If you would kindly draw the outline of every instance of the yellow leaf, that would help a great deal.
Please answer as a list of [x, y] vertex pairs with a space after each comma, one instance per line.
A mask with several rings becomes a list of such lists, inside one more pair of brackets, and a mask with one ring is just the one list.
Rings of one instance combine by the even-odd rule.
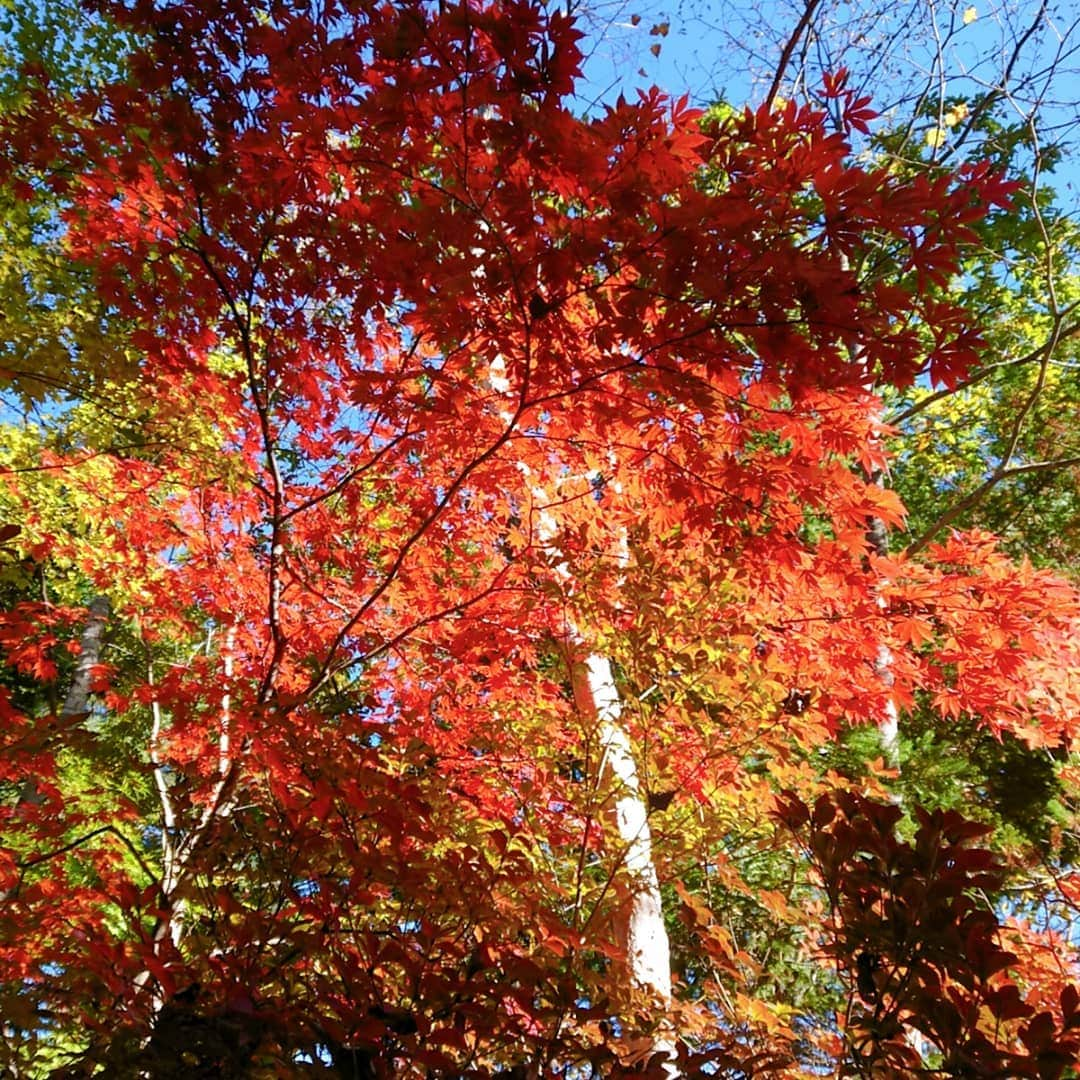
[[925, 138], [926, 144], [933, 149], [939, 148], [946, 140], [946, 133], [943, 128], [935, 126], [927, 131]]
[[963, 15], [963, 24], [968, 25], [977, 19], [978, 15], [976, 7], [972, 5], [965, 9]]
[[960, 103], [950, 108], [944, 115], [943, 120], [947, 127], [954, 127], [967, 117], [969, 110], [966, 103]]

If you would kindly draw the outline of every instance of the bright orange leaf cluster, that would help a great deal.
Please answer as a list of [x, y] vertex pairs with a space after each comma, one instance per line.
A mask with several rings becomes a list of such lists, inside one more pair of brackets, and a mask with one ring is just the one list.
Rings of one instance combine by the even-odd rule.
[[[27, 198], [44, 185], [62, 200], [65, 241], [137, 354], [151, 452], [60, 453], [40, 461], [83, 509], [70, 530], [47, 528], [29, 494], [20, 526], [38, 564], [76, 567], [87, 596], [108, 595], [134, 661], [115, 678], [94, 723], [25, 715], [4, 692], [0, 945], [7, 1016], [30, 1032], [38, 1009], [77, 1025], [83, 1057], [116, 1075], [188, 1052], [222, 1076], [303, 1074], [320, 1060], [365, 1075], [495, 1076], [528, 1063], [550, 1071], [588, 1064], [615, 1077], [655, 1017], [629, 984], [610, 914], [620, 859], [602, 822], [602, 747], [570, 694], [567, 670], [582, 642], [617, 661], [630, 730], [652, 795], [698, 824], [656, 842], [662, 884], [677, 883], [707, 929], [709, 890], [680, 881], [689, 859], [712, 844], [708, 873], [725, 873], [715, 847], [738, 810], [776, 832], [764, 759], [780, 778], [840, 727], [878, 722], [889, 698], [1053, 745], [1071, 740], [1080, 693], [1075, 674], [1080, 604], [1065, 584], [1003, 560], [983, 538], [953, 540], [922, 564], [871, 555], [867, 520], [902, 521], [900, 502], [869, 478], [883, 465], [874, 383], [958, 379], [981, 344], [965, 313], [922, 288], [952, 275], [971, 223], [1009, 191], [983, 168], [931, 184], [852, 164], [844, 138], [810, 108], [749, 111], [718, 127], [654, 90], [583, 120], [568, 99], [582, 58], [573, 20], [534, 3], [148, 3], [100, 5], [137, 36], [129, 77], [63, 99], [44, 82], [5, 132], [4, 175]], [[684, 983], [675, 1006], [685, 1058], [794, 1070], [797, 1036], [768, 1001], [728, 1006]], [[29, 600], [2, 618], [0, 639], [19, 678], [53, 676], [57, 610]], [[114, 724], [133, 732], [144, 795], [63, 783], [73, 755], [93, 755]], [[838, 77], [829, 85], [849, 128], [863, 129], [871, 114]], [[201, 432], [196, 445], [151, 439], [179, 417]], [[862, 271], [884, 247], [902, 271], [892, 279]]]

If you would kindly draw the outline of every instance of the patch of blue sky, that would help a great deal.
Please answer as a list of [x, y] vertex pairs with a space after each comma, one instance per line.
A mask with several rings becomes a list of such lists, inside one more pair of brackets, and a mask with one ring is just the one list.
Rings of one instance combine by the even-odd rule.
[[[787, 70], [790, 76], [803, 61], [813, 87], [823, 72], [848, 66], [860, 80], [855, 89], [873, 97], [873, 107], [884, 115], [878, 126], [909, 115], [913, 105], [925, 93], [927, 102], [972, 102], [980, 95], [1000, 90], [1007, 118], [1019, 123], [1036, 105], [1044, 140], [1077, 140], [1080, 129], [1075, 87], [1080, 58], [1080, 17], [1068, 5], [1043, 4], [1038, 0], [897, 0], [883, 4], [866, 0], [825, 0], [816, 7], [813, 23], [816, 31], [798, 47]], [[771, 88], [778, 60], [807, 6], [801, 0], [599, 0], [580, 8], [579, 18], [586, 33], [581, 45], [586, 57], [576, 96], [578, 110], [595, 115], [621, 94], [632, 100], [639, 89], [655, 85], [675, 98], [687, 94], [693, 104], [704, 108], [721, 100], [735, 106], [760, 104]], [[1080, 194], [1080, 155], [1064, 155], [1053, 177], [1063, 201], [1075, 210]], [[946, 158], [951, 147], [947, 138], [939, 149]], [[1003, 75], [1012, 60], [1007, 87], [1002, 88]]]

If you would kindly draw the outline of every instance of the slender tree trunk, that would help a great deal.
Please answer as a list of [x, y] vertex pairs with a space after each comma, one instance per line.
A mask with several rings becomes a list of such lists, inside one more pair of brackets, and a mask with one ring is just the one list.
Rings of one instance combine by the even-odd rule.
[[61, 712], [62, 718], [70, 718], [87, 713], [93, 668], [100, 663], [105, 628], [111, 612], [109, 601], [104, 597], [97, 597], [89, 604], [87, 621], [80, 639], [80, 654], [75, 673]]
[[[664, 922], [659, 882], [653, 858], [651, 833], [630, 739], [621, 719], [621, 704], [608, 658], [594, 653], [574, 665], [573, 684], [576, 703], [584, 714], [595, 719], [603, 754], [601, 781], [611, 784], [610, 813], [621, 845], [625, 880], [619, 887], [616, 934], [625, 951], [628, 973], [636, 989], [650, 993], [661, 1011], [668, 1013], [672, 995], [669, 939]], [[653, 1042], [652, 1056], [661, 1056], [666, 1077], [677, 1077], [675, 1042], [668, 1026]]]
[[[886, 763], [899, 774], [901, 767], [898, 720], [899, 715], [894, 696], [890, 693], [878, 722], [881, 746]], [[887, 528], [882, 520], [877, 516], [869, 518], [867, 536], [872, 551], [879, 556], [887, 556], [889, 552]], [[874, 668], [875, 672], [887, 690], [891, 691], [894, 681], [892, 652], [883, 641], [879, 646]], [[913, 1027], [907, 1027], [905, 1034], [907, 1041], [923, 1061], [927, 1061], [929, 1048], [921, 1033]], [[882, 485], [881, 472], [876, 472], [869, 477], [874, 484]], [[903, 800], [899, 792], [894, 792], [893, 801], [899, 805]], [[885, 599], [878, 595], [878, 608], [885, 609]]]
[[[882, 751], [887, 765], [896, 770], [900, 768], [898, 713], [894, 698], [890, 692], [883, 714], [877, 719]], [[891, 690], [894, 681], [892, 652], [883, 641], [879, 645], [874, 667], [875, 673], [887, 690]], [[874, 553], [879, 556], [887, 556], [889, 551], [887, 529], [881, 518], [871, 517], [868, 523], [867, 538]], [[874, 474], [871, 478], [874, 484], [881, 485], [881, 474]], [[883, 610], [885, 606], [884, 598], [878, 595], [878, 606]]]
[[[595, 721], [602, 750], [599, 783], [612, 785], [610, 808], [615, 831], [621, 843], [625, 885], [616, 886], [622, 890], [616, 916], [616, 936], [624, 949], [628, 974], [634, 988], [651, 995], [667, 1020], [672, 996], [669, 940], [663, 918], [662, 899], [653, 857], [651, 833], [631, 741], [622, 719], [621, 703], [608, 657], [589, 651], [577, 627], [570, 625], [570, 668], [575, 701], [581, 713]], [[536, 514], [536, 536], [541, 545], [558, 553], [555, 543], [559, 529], [544, 488], [532, 484], [529, 464], [519, 461], [517, 468], [530, 486]], [[676, 1044], [669, 1023], [660, 1024], [661, 1033], [653, 1042], [651, 1056], [662, 1059], [664, 1075], [671, 1080], [678, 1077]], [[488, 381], [497, 395], [510, 396], [512, 391], [502, 357], [497, 356], [491, 364]], [[569, 579], [568, 568], [561, 562], [557, 573]], [[509, 423], [509, 412], [500, 413]]]
[[[223, 695], [218, 730], [218, 765], [213, 797], [200, 814], [198, 822], [185, 838], [179, 837], [177, 820], [161, 757], [162, 714], [159, 701], [151, 701], [152, 719], [150, 754], [162, 815], [162, 878], [161, 882], [162, 912], [155, 927], [153, 937], [154, 945], [168, 937], [177, 949], [184, 935], [187, 907], [183, 886], [192, 856], [215, 821], [231, 814], [234, 801], [223, 797], [233, 771], [234, 761], [231, 742], [231, 693], [227, 690]], [[231, 683], [234, 670], [235, 627], [228, 627], [221, 648], [223, 674], [227, 685]], [[141, 988], [149, 978], [150, 973], [146, 970], [135, 980]], [[153, 685], [152, 664], [148, 670], [148, 682]]]
[[[187, 928], [188, 901], [187, 888], [192, 872], [192, 860], [216, 821], [230, 815], [235, 805], [232, 789], [236, 765], [232, 745], [231, 693], [226, 688], [219, 715], [217, 776], [211, 798], [186, 836], [181, 835], [162, 755], [163, 714], [157, 698], [151, 701], [152, 724], [149, 751], [161, 810], [162, 832], [162, 871], [159, 889], [159, 912], [150, 939], [152, 951], [157, 958], [167, 940], [172, 950], [179, 950]], [[153, 984], [154, 975], [148, 966], [134, 977], [133, 984], [138, 993], [150, 991], [150, 1011], [154, 1019], [153, 1031], [141, 1042], [142, 1050], [152, 1056], [154, 1044], [163, 1025], [168, 1030], [170, 1002]], [[226, 686], [231, 685], [234, 668], [235, 627], [228, 627], [220, 649]], [[148, 654], [147, 683], [154, 686], [153, 661]], [[211, 651], [212, 633], [207, 639], [206, 650]], [[152, 1069], [139, 1075], [151, 1076]]]

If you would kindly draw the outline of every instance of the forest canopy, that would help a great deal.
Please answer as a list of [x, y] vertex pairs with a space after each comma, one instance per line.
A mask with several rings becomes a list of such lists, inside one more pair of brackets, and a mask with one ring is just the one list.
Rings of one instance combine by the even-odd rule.
[[1076, 946], [1080, 596], [1076, 584], [1077, 230], [1049, 181], [1067, 143], [1023, 50], [1057, 25], [1045, 8], [1017, 26], [1000, 77], [968, 98], [906, 90], [884, 104], [902, 37], [868, 55], [840, 49], [835, 10], [812, 1], [792, 21], [751, 103], [674, 97], [654, 87], [587, 107], [582, 90], [599, 14], [527, 1], [421, 3], [99, 0], [3, 14], [0, 113], [0, 1068], [15, 1077], [517, 1077], [1075, 1076], [1080, 1043]]

